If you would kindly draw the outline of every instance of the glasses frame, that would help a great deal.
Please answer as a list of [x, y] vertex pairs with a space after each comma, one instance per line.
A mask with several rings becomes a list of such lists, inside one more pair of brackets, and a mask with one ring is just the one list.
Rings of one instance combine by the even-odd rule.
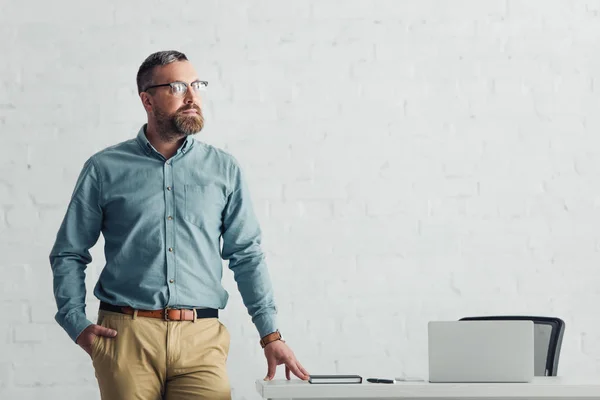
[[160, 87], [164, 87], [168, 86], [171, 87], [171, 93], [175, 95], [174, 91], [175, 87], [174, 85], [178, 84], [182, 84], [186, 86], [186, 91], [180, 95], [184, 97], [187, 93], [187, 92], [192, 85], [196, 83], [202, 83], [205, 89], [208, 85], [208, 81], [197, 80], [188, 84], [188, 83], [181, 81], [176, 81], [168, 83], [148, 86], [142, 91], [144, 92], [148, 91], [150, 89]]

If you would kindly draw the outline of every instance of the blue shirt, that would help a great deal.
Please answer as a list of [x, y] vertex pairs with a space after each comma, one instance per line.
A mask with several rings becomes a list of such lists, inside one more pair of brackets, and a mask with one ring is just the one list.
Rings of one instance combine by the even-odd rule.
[[81, 332], [92, 323], [85, 315], [85, 268], [91, 261], [89, 250], [97, 241], [102, 231], [105, 241], [105, 264], [94, 290], [94, 295], [104, 302], [141, 309], [209, 307], [223, 309], [229, 296], [221, 283], [223, 269], [221, 259], [228, 261], [244, 303], [261, 337], [276, 330], [276, 310], [271, 283], [261, 247], [261, 232], [240, 166], [234, 157], [222, 150], [187, 137], [174, 156], [168, 160], [155, 149], [145, 137], [145, 124], [135, 138], [107, 148], [95, 154], [86, 161], [78, 178], [68, 207], [50, 254], [50, 261], [54, 278], [54, 294], [58, 309], [55, 319], [75, 342]]

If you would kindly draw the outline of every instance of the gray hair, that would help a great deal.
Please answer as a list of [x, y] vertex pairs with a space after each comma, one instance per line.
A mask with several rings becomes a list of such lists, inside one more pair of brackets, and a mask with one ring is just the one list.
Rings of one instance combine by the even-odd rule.
[[136, 80], [137, 82], [138, 94], [144, 91], [144, 89], [152, 84], [153, 74], [154, 67], [162, 66], [179, 61], [189, 61], [185, 54], [174, 50], [169, 50], [167, 51], [162, 51], [154, 53], [147, 57], [141, 65], [138, 71]]

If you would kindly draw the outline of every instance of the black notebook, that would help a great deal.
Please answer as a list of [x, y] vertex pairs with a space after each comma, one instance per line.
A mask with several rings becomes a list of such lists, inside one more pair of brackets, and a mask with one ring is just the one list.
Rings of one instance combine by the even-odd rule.
[[358, 384], [362, 383], [362, 377], [358, 375], [310, 375], [309, 383], [314, 384]]

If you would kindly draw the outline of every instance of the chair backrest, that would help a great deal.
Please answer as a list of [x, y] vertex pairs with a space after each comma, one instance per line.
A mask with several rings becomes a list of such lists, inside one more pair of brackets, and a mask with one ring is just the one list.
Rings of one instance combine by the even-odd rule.
[[469, 317], [461, 318], [460, 321], [493, 320], [531, 320], [534, 324], [534, 372], [535, 376], [557, 376], [559, 358], [565, 326], [564, 321], [559, 318], [553, 317], [525, 316], [479, 316], [477, 317]]

